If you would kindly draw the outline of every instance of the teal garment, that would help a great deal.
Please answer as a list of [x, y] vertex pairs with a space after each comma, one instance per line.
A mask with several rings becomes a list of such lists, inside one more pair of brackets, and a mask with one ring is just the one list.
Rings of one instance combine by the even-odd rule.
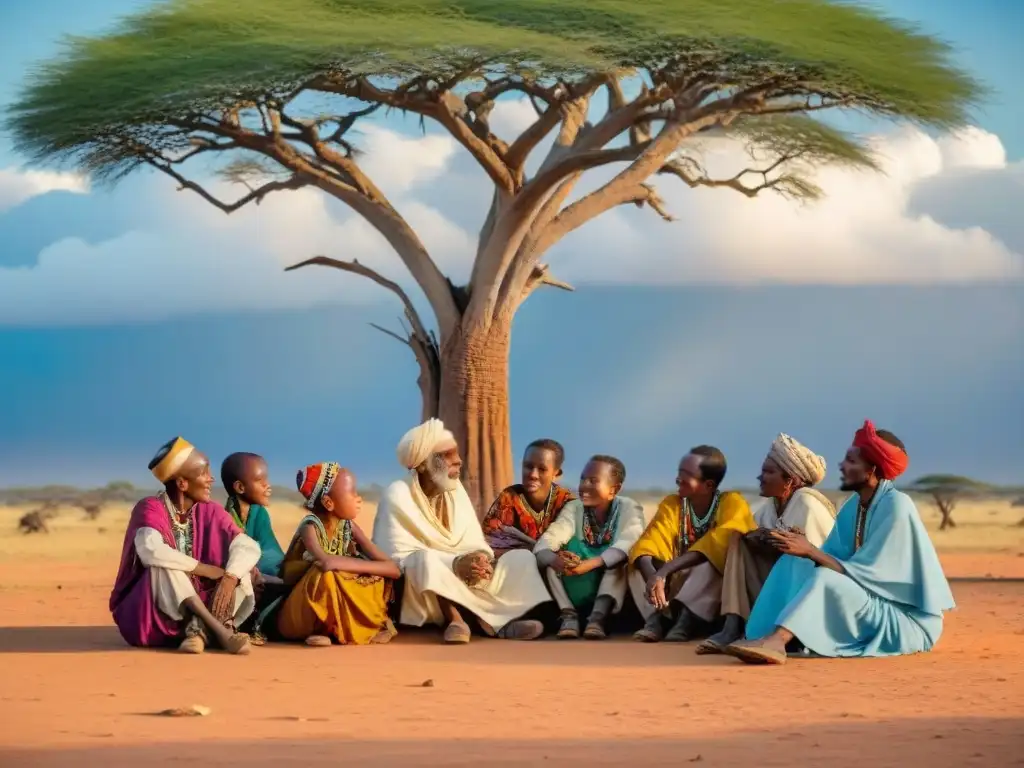
[[786, 554], [776, 563], [756, 602], [747, 625], [747, 638], [760, 639], [781, 626], [792, 632], [809, 650], [824, 657], [871, 657], [899, 655], [929, 651], [942, 633], [943, 614], [956, 606], [931, 540], [910, 497], [896, 490], [890, 481], [882, 481], [865, 515], [863, 542], [859, 548], [854, 547], [859, 501], [856, 494], [843, 505], [832, 531], [821, 550], [837, 559], [844, 568], [844, 574]]
[[[596, 599], [600, 583], [604, 573], [604, 569], [600, 568], [588, 573], [577, 576], [566, 575], [561, 578], [567, 594], [577, 611], [592, 607]], [[575, 535], [562, 549], [576, 554], [583, 560], [600, 556], [610, 546], [610, 542], [596, 547], [590, 545]]]
[[[604, 525], [599, 531], [591, 529], [589, 515], [585, 513], [581, 515], [578, 529], [563, 549], [577, 555], [583, 560], [602, 556], [617, 537], [621, 510], [620, 500], [617, 496], [613, 501]], [[578, 611], [582, 611], [594, 605], [605, 570], [603, 567], [579, 576], [563, 576], [562, 580], [568, 597]]]
[[239, 526], [243, 528], [245, 534], [256, 541], [261, 549], [261, 555], [256, 568], [263, 574], [277, 577], [284, 557], [284, 553], [273, 530], [269, 512], [263, 505], [251, 505], [247, 519], [243, 527], [234, 497], [230, 498], [226, 507]]

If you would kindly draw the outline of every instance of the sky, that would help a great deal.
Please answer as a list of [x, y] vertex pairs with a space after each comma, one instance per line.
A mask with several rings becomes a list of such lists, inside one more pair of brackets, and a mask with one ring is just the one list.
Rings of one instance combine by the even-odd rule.
[[[750, 488], [774, 435], [786, 431], [828, 459], [828, 488], [838, 483], [837, 462], [865, 417], [901, 436], [911, 453], [910, 476], [952, 471], [999, 483], [1024, 484], [1024, 162], [1024, 116], [1012, 75], [1024, 69], [1014, 32], [1024, 25], [1024, 5], [987, 0], [970, 4], [891, 0], [875, 5], [953, 43], [960, 62], [993, 90], [969, 129], [953, 135], [929, 135], [907, 126], [870, 125], [883, 175], [824, 169], [817, 179], [828, 197], [803, 207], [774, 196], [749, 200], [726, 190], [689, 191], [659, 180], [659, 191], [678, 221], [667, 224], [648, 210], [619, 209], [587, 225], [551, 250], [552, 271], [578, 288], [575, 292], [538, 291], [516, 316], [511, 357], [512, 432], [516, 454], [534, 437], [554, 437], [566, 445], [570, 479], [592, 453], [614, 453], [626, 462], [629, 487], [670, 486], [679, 457], [698, 442], [719, 445], [730, 459], [726, 483]], [[117, 479], [147, 482], [146, 463], [161, 443], [180, 433], [218, 460], [234, 449], [265, 454], [275, 482], [290, 484], [297, 468], [314, 461], [341, 460], [367, 483], [396, 477], [395, 444], [420, 415], [415, 367], [409, 351], [368, 326], [395, 323], [399, 309], [392, 295], [357, 277], [313, 270], [284, 274], [281, 267], [318, 253], [363, 261], [413, 287], [384, 241], [344, 207], [310, 190], [286, 193], [228, 216], [153, 174], [139, 173], [109, 189], [67, 172], [29, 167], [0, 134], [0, 435], [0, 486], [62, 482], [90, 485]], [[391, 116], [367, 122], [359, 135], [366, 169], [416, 229], [445, 273], [464, 280], [490, 194], [485, 176], [446, 135]], [[0, 106], [14, 98], [31, 63], [56, 54], [61, 35], [102, 33], [123, 14], [149, 5], [142, 0], [38, 1], [0, 6]], [[527, 125], [533, 109], [512, 99], [499, 103], [491, 122], [509, 137]], [[725, 170], [743, 160], [735, 145], [709, 147], [709, 165]]]

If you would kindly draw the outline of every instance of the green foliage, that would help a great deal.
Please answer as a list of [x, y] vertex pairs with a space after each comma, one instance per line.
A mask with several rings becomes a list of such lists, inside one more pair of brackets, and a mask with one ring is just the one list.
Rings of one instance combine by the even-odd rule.
[[[134, 141], [159, 139], [174, 130], [174, 119], [272, 95], [283, 97], [319, 72], [400, 80], [429, 76], [442, 86], [470, 61], [488, 60], [490, 71], [529, 78], [573, 80], [588, 72], [643, 67], [667, 77], [705, 73], [727, 90], [774, 81], [791, 85], [794, 92], [830, 93], [847, 106], [941, 127], [961, 125], [984, 90], [952, 63], [948, 46], [908, 25], [856, 4], [816, 0], [358, 0], [176, 0], [129, 17], [113, 34], [97, 38], [68, 38], [61, 56], [36, 68], [6, 119], [18, 150], [37, 160], [70, 160], [95, 173], [121, 173]], [[851, 162], [857, 157], [854, 144], [819, 134]], [[794, 124], [777, 123], [747, 131], [795, 131]], [[125, 134], [125, 126], [148, 126], [146, 132]]]
[[996, 490], [989, 484], [963, 476], [948, 474], [933, 474], [918, 478], [908, 488], [923, 493], [934, 493], [938, 492], [955, 493], [986, 492]]

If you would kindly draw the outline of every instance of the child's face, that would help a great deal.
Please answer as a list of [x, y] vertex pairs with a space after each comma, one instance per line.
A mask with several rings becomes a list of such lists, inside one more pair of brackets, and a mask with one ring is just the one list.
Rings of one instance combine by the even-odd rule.
[[529, 494], [547, 494], [550, 490], [551, 486], [562, 474], [561, 469], [557, 467], [555, 454], [550, 450], [537, 447], [533, 447], [526, 452], [522, 464], [522, 474], [521, 478], [523, 487]]
[[323, 506], [332, 517], [343, 520], [353, 520], [361, 513], [362, 499], [357, 490], [355, 476], [347, 470], [341, 470], [330, 490], [323, 500]]
[[612, 469], [607, 463], [596, 461], [589, 461], [581, 474], [578, 491], [580, 500], [587, 507], [598, 507], [613, 500], [620, 489], [618, 484], [614, 482], [612, 475]]
[[266, 506], [270, 501], [272, 489], [269, 479], [269, 470], [266, 461], [259, 459], [250, 459], [244, 463], [240, 479], [235, 482], [233, 489], [238, 496], [248, 503]]

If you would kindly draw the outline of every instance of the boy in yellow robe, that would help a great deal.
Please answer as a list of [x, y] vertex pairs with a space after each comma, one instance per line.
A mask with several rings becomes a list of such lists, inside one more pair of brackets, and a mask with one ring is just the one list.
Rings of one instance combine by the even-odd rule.
[[[650, 524], [630, 552], [630, 587], [634, 600], [645, 619], [645, 626], [633, 635], [637, 640], [648, 642], [686, 642], [697, 636], [719, 617], [722, 576], [730, 539], [734, 531], [743, 534], [757, 528], [746, 499], [739, 492], [718, 490], [727, 469], [725, 456], [718, 448], [702, 445], [693, 448], [679, 463], [677, 479], [678, 492], [663, 499]], [[672, 613], [672, 602], [678, 603], [678, 616], [666, 635], [663, 620]]]

